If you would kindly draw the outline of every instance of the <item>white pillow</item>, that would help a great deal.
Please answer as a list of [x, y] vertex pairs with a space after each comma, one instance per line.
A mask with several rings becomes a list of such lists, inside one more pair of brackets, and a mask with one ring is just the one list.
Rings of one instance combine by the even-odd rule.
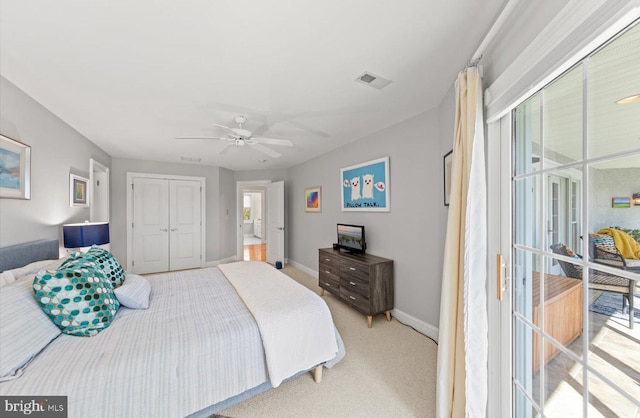
[[43, 311], [35, 299], [31, 280], [18, 280], [3, 287], [0, 293], [0, 382], [14, 379], [20, 376], [24, 367], [42, 350], [61, 333], [60, 329], [55, 325]]
[[33, 262], [25, 266], [10, 270], [15, 278], [15, 280], [19, 280], [24, 276], [30, 275], [34, 275], [42, 269], [49, 270], [55, 270], [59, 267], [62, 262], [66, 260], [67, 257], [55, 260], [42, 260]]
[[149, 306], [149, 301], [151, 290], [151, 286], [147, 279], [139, 275], [127, 273], [124, 281], [122, 285], [114, 289], [114, 293], [122, 306], [132, 309], [147, 309]]
[[12, 272], [13, 271], [8, 270], [1, 273], [0, 274], [0, 287], [4, 286], [11, 283], [15, 281], [15, 278]]

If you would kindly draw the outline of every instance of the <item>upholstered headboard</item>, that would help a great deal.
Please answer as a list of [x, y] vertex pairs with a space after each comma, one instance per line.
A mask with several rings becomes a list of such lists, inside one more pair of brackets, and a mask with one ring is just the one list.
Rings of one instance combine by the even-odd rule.
[[46, 260], [55, 260], [59, 258], [59, 244], [58, 240], [40, 240], [27, 243], [15, 245], [10, 247], [0, 248], [0, 272], [11, 269], [21, 267], [35, 261]]

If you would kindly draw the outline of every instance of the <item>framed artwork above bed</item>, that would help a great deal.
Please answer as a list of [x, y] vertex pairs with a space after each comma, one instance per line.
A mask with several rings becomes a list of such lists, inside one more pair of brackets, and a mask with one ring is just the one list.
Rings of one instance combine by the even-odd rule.
[[30, 199], [31, 154], [31, 147], [8, 137], [0, 135], [0, 198]]
[[72, 174], [70, 174], [70, 206], [75, 207], [88, 207], [89, 205], [87, 196], [88, 190], [88, 186], [89, 180], [85, 178]]

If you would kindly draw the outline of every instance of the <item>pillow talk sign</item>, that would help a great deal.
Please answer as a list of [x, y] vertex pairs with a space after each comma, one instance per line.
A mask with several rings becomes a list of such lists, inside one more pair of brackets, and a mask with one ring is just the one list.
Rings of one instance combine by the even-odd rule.
[[341, 169], [342, 191], [342, 211], [390, 211], [389, 188], [389, 157], [386, 157], [347, 167]]
[[48, 418], [67, 418], [68, 414], [68, 401], [67, 396], [0, 396], [0, 416], [4, 418], [25, 417]]

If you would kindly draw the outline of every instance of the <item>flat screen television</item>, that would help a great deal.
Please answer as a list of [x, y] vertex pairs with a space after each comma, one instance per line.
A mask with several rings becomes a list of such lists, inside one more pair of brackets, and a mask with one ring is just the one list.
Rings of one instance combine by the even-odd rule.
[[338, 247], [345, 250], [349, 253], [360, 254], [364, 254], [366, 249], [365, 234], [365, 227], [362, 225], [339, 224], [337, 226], [337, 243]]

